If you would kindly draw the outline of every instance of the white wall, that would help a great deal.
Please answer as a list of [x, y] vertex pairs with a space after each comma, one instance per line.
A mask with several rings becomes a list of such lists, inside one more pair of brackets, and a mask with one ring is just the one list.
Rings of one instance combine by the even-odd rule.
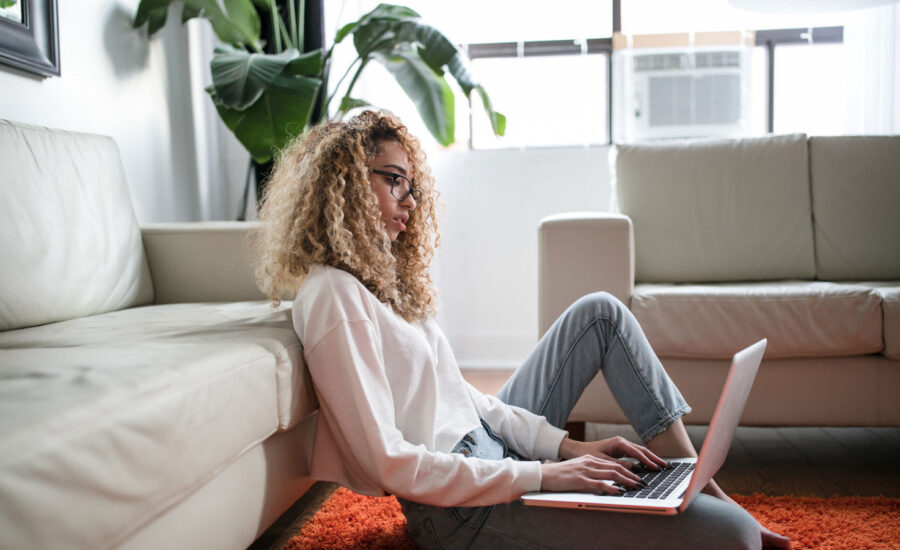
[[84, 2], [66, 0], [58, 3], [61, 76], [42, 79], [0, 64], [0, 118], [40, 125], [112, 136], [118, 142], [139, 222], [172, 221], [198, 219], [199, 196], [195, 178], [196, 168], [189, 88], [187, 35], [183, 26], [170, 24], [160, 31], [161, 37], [148, 41], [145, 30], [137, 31], [130, 26], [138, 0], [99, 0]]
[[[112, 136], [119, 145], [139, 221], [144, 222], [229, 218], [237, 203], [247, 159], [234, 143], [218, 143], [208, 114], [200, 112], [208, 74], [197, 75], [198, 67], [208, 69], [196, 50], [209, 50], [209, 32], [190, 41], [187, 27], [177, 24], [179, 13], [151, 40], [129, 26], [138, 0], [96, 0], [87, 4], [73, 1], [59, 2], [59, 25], [62, 77], [42, 79], [0, 65], [0, 118]], [[609, 190], [606, 147], [484, 151], [442, 150], [434, 145], [414, 116], [409, 122], [424, 139], [446, 208], [442, 221], [443, 244], [435, 266], [435, 277], [441, 291], [439, 319], [463, 367], [514, 366], [522, 360], [537, 340], [537, 224], [543, 216], [570, 210], [606, 210]], [[227, 197], [215, 199], [216, 185], [229, 189]], [[220, 154], [218, 168], [202, 164]], [[190, 71], [189, 50], [194, 47], [194, 75]]]
[[430, 152], [431, 165], [446, 208], [441, 220], [442, 244], [434, 268], [434, 277], [440, 292], [438, 321], [446, 333], [460, 365], [465, 368], [517, 367], [537, 342], [537, 271], [538, 261], [537, 238], [538, 223], [544, 216], [569, 211], [608, 211], [610, 190], [608, 166], [608, 147], [478, 151], [447, 150]]

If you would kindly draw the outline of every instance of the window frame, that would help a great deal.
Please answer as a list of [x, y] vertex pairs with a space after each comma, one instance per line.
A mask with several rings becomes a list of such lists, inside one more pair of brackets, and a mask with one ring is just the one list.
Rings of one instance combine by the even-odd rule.
[[[461, 45], [469, 59], [565, 55], [580, 54], [606, 54], [606, 64], [608, 89], [607, 100], [607, 141], [604, 145], [611, 145], [613, 141], [613, 104], [614, 74], [612, 68], [613, 46], [613, 37], [604, 38], [534, 41], [477, 43]], [[824, 27], [792, 28], [759, 30], [755, 31], [755, 46], [766, 48], [767, 69], [766, 82], [766, 131], [771, 134], [774, 130], [774, 94], [775, 48], [780, 45], [805, 43], [810, 44], [843, 43], [843, 26], [838, 26]], [[621, 0], [612, 0], [612, 28], [613, 36], [621, 32]], [[470, 132], [470, 148], [474, 149]], [[470, 129], [472, 123], [470, 113]]]
[[[581, 54], [585, 55], [606, 54], [606, 78], [608, 89], [606, 106], [607, 114], [607, 141], [598, 145], [610, 145], [612, 138], [612, 66], [613, 38], [606, 38], [536, 41], [481, 43], [463, 45], [464, 50], [470, 60], [481, 58], [490, 58], [546, 56]], [[472, 122], [470, 113], [470, 148], [474, 149], [472, 141]], [[614, 5], [618, 5], [618, 0], [614, 0]]]

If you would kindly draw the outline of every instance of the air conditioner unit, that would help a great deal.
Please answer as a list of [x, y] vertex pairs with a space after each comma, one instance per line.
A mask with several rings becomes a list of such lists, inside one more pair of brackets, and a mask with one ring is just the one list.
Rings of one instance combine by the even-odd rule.
[[736, 137], [750, 134], [750, 88], [751, 49], [736, 47], [704, 50], [699, 48], [646, 51], [629, 50], [617, 52], [614, 58], [614, 69], [620, 79], [618, 89], [619, 99], [614, 101], [614, 117], [619, 121], [615, 124], [614, 139], [619, 142], [628, 142], [670, 138], [721, 136]]

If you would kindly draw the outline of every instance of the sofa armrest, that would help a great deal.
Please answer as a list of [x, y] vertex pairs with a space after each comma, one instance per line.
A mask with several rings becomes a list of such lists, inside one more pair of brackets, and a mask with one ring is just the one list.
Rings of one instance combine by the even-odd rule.
[[253, 274], [252, 258], [246, 237], [251, 229], [259, 227], [259, 222], [187, 222], [179, 223], [149, 224], [141, 228], [143, 242], [149, 265], [155, 293], [154, 303], [211, 302], [260, 300], [267, 298], [256, 286]]
[[628, 217], [620, 214], [587, 212], [574, 212], [554, 215], [541, 220], [539, 227], [539, 334], [543, 334], [566, 308], [583, 295], [603, 290], [610, 293], [628, 305], [634, 286], [634, 244], [632, 223]]

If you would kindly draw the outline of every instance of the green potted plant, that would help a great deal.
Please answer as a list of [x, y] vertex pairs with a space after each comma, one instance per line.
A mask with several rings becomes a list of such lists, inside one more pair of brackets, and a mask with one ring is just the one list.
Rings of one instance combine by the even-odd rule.
[[[446, 146], [454, 141], [454, 94], [444, 75], [449, 74], [467, 96], [478, 93], [496, 135], [504, 135], [506, 117], [493, 110], [488, 94], [469, 72], [465, 54], [438, 30], [423, 22], [419, 14], [407, 7], [383, 4], [338, 30], [331, 48], [302, 52], [305, 0], [173, 0], [140, 0], [133, 24], [137, 28], [147, 24], [149, 36], [165, 25], [170, 4], [182, 2], [182, 23], [197, 16], [207, 19], [222, 44], [216, 48], [210, 65], [212, 83], [207, 89], [223, 121], [247, 150], [255, 163], [266, 164], [292, 139], [323, 118], [341, 116], [345, 111], [368, 104], [351, 96], [354, 85], [365, 67], [374, 60], [384, 65], [415, 104], [423, 122], [438, 142]], [[334, 46], [351, 37], [358, 56], [343, 72], [339, 84], [353, 73], [345, 92], [340, 98], [328, 96], [320, 88], [329, 77]], [[268, 48], [261, 37], [262, 19], [271, 22], [271, 43]]]

